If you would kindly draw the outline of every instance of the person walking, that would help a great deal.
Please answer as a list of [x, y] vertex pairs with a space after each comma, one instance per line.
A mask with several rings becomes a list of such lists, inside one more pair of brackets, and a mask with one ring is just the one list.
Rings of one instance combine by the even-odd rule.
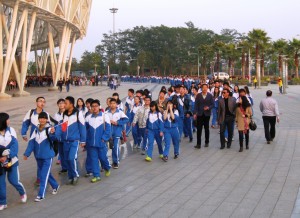
[[108, 159], [107, 152], [108, 152], [107, 148], [106, 143], [109, 139], [111, 134], [111, 130], [110, 119], [107, 114], [100, 110], [100, 101], [96, 99], [91, 102], [92, 114], [88, 115], [86, 119], [87, 137], [86, 146], [88, 147], [87, 152], [87, 158], [91, 160], [92, 173], [93, 177], [90, 182], [95, 183], [101, 180], [100, 173], [99, 160], [102, 168], [105, 172], [105, 176], [109, 176], [111, 167]]
[[283, 82], [281, 78], [282, 77], [278, 77], [278, 81], [279, 93], [282, 94], [283, 94]]
[[256, 90], [257, 88], [257, 82], [258, 82], [256, 77], [254, 77], [253, 81], [255, 88]]
[[85, 121], [83, 111], [79, 111], [74, 105], [76, 100], [71, 96], [65, 97], [65, 111], [63, 114], [63, 118], [62, 123], [55, 128], [51, 129], [52, 133], [55, 132], [57, 137], [63, 142], [64, 154], [67, 162], [68, 182], [69, 185], [77, 185], [79, 176], [77, 160], [78, 154], [78, 150], [79, 146], [84, 147], [86, 143], [86, 132]]
[[211, 113], [211, 111], [214, 106], [214, 98], [212, 94], [208, 92], [208, 85], [206, 84], [202, 84], [201, 89], [202, 87], [202, 92], [197, 95], [195, 100], [194, 113], [194, 120], [197, 120], [197, 143], [194, 147], [198, 149], [202, 148], [201, 147], [201, 143], [202, 131], [204, 125], [205, 133], [205, 147], [209, 147], [209, 139], [210, 133], [209, 128], [209, 124]]
[[246, 96], [241, 96], [243, 97], [239, 98], [239, 103], [237, 104], [236, 115], [236, 120], [239, 136], [239, 140], [240, 148], [239, 152], [242, 152], [243, 150], [243, 144], [244, 134], [245, 136], [245, 143], [247, 151], [249, 148], [249, 127], [250, 119], [252, 115], [252, 112], [251, 105], [248, 100]]
[[6, 187], [6, 176], [7, 176], [9, 183], [14, 186], [14, 188], [18, 191], [22, 203], [26, 203], [27, 197], [25, 189], [23, 185], [20, 181], [19, 174], [18, 148], [18, 143], [16, 133], [14, 128], [10, 127], [9, 115], [6, 113], [0, 113], [0, 211], [7, 208]]
[[265, 137], [268, 145], [269, 144], [274, 140], [276, 133], [275, 124], [276, 126], [276, 119], [279, 124], [280, 120], [279, 115], [279, 110], [277, 101], [272, 97], [272, 91], [270, 90], [269, 89], [266, 93], [266, 98], [261, 101], [260, 104], [260, 111], [262, 112], [262, 116], [264, 125]]
[[47, 121], [48, 116], [46, 112], [41, 112], [38, 117], [39, 123], [38, 127], [34, 131], [30, 139], [27, 147], [24, 153], [24, 160], [27, 160], [33, 151], [37, 161], [38, 169], [40, 177], [40, 185], [37, 197], [35, 198], [35, 202], [41, 202], [45, 197], [47, 185], [48, 181], [53, 189], [52, 194], [54, 195], [58, 193], [59, 185], [52, 175], [51, 170], [53, 158], [55, 154], [53, 146], [53, 141], [56, 139], [54, 134], [50, 134], [50, 125]]
[[220, 126], [220, 139], [221, 145], [220, 149], [224, 149], [225, 147], [225, 130], [227, 127], [228, 131], [228, 135], [227, 148], [230, 148], [231, 146], [233, 134], [233, 129], [235, 117], [236, 104], [236, 100], [235, 98], [230, 96], [230, 92], [229, 89], [225, 88], [222, 92], [223, 98], [219, 98], [218, 115], [218, 123]]

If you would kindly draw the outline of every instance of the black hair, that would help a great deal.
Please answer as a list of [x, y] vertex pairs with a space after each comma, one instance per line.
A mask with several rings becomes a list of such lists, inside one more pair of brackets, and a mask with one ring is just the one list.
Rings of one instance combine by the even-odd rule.
[[244, 92], [246, 93], [246, 90], [242, 88], [240, 90], [239, 88], [239, 93]]
[[197, 92], [199, 90], [197, 86], [193, 86], [192, 89], [195, 89]]
[[68, 96], [64, 99], [67, 100], [74, 106], [75, 104], [75, 100], [72, 96]]
[[225, 85], [230, 86], [228, 82], [226, 81], [224, 82], [223, 83], [223, 87]]
[[78, 101], [81, 100], [83, 102], [82, 109], [84, 112], [85, 108], [85, 103], [83, 99], [81, 98], [79, 98], [77, 99], [76, 108], [79, 109]]
[[162, 86], [161, 89], [162, 92], [164, 89], [165, 93], [167, 90], [165, 86]]
[[148, 95], [145, 95], [147, 96], [143, 99], [145, 100], [146, 99], [150, 99], [151, 102], [152, 98]]
[[[213, 94], [214, 98], [218, 98], [216, 97], [220, 96], [220, 88], [219, 87], [215, 87], [214, 90]], [[218, 89], [218, 91], [216, 94], [215, 90]]]
[[91, 98], [88, 98], [85, 102], [85, 104], [89, 103], [90, 105], [92, 101], [93, 101], [95, 100]]
[[154, 106], [155, 106], [155, 109], [157, 113], [159, 111], [158, 106], [156, 101], [151, 101], [150, 106], [150, 108]]
[[100, 106], [100, 101], [97, 99], [95, 99], [91, 101], [90, 104], [90, 105], [97, 104]]
[[122, 102], [121, 101], [119, 97], [119, 94], [117, 93], [113, 93], [112, 97], [113, 96], [117, 96], [118, 98], [116, 101], [118, 105]]
[[8, 126], [7, 123], [8, 118], [9, 120], [9, 116], [8, 114], [3, 112], [4, 113], [0, 113], [0, 131], [6, 130]]
[[139, 94], [143, 95], [143, 91], [142, 90], [138, 90], [137, 89], [136, 94], [140, 93]]
[[269, 89], [266, 93], [267, 98], [268, 97], [272, 96], [272, 91], [270, 90]]
[[166, 91], [165, 90], [161, 90], [160, 93], [162, 93], [166, 94]]
[[65, 102], [65, 99], [60, 99], [57, 101], [57, 105], [62, 102]]
[[134, 94], [134, 89], [128, 89], [128, 91]]
[[40, 99], [44, 99], [45, 101], [45, 97], [41, 96], [40, 96], [36, 98], [36, 102], [40, 101], [38, 100]]
[[111, 98], [110, 100], [110, 104], [112, 102], [116, 102], [117, 104], [117, 100], [113, 98]]
[[242, 104], [240, 103], [238, 103], [238, 106], [242, 106], [242, 107], [244, 110], [245, 111], [247, 107], [251, 107], [251, 105], [248, 100], [246, 96], [242, 96], [240, 97], [242, 100]]
[[208, 84], [204, 83], [201, 85], [201, 87], [202, 89], [204, 85], [205, 86], [208, 88]]
[[250, 92], [248, 86], [244, 86], [244, 88], [246, 92], [246, 94], [250, 95]]
[[230, 90], [228, 88], [224, 88], [223, 91], [225, 91], [226, 89], [227, 93], [230, 93]]
[[171, 92], [172, 94], [173, 90], [171, 86], [169, 89], [168, 87], [168, 92]]

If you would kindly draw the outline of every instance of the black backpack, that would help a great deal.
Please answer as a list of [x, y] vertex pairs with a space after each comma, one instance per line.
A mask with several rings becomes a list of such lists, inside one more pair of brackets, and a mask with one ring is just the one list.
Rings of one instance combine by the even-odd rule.
[[50, 144], [51, 149], [53, 149], [56, 157], [58, 153], [58, 149], [59, 143], [58, 141], [53, 141], [50, 139], [49, 132], [48, 132], [50, 128], [51, 127], [48, 127], [45, 129], [47, 138]]

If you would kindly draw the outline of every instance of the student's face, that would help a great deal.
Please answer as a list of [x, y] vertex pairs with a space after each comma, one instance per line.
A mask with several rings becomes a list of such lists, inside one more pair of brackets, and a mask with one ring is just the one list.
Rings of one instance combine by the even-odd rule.
[[116, 109], [117, 107], [117, 103], [113, 101], [114, 102], [110, 102], [110, 105], [111, 109]]
[[153, 107], [150, 107], [151, 111], [154, 111], [152, 112], [156, 111], [156, 107], [155, 106], [151, 106]]
[[131, 97], [133, 96], [133, 93], [129, 91], [128, 92], [128, 96]]
[[9, 119], [6, 121], [8, 127], [9, 125], [10, 127], [10, 119]]
[[160, 92], [159, 96], [160, 98], [164, 98], [165, 96], [166, 95], [162, 92]]
[[38, 119], [41, 126], [42, 124], [43, 126], [46, 125], [47, 121], [48, 120], [44, 118], [40, 118]]
[[98, 104], [94, 103], [95, 104], [92, 104], [91, 108], [92, 110], [93, 115], [94, 114], [98, 114], [100, 111], [100, 106]]
[[135, 105], [136, 104], [139, 104], [140, 102], [140, 100], [137, 96], [134, 100]]
[[2, 163], [6, 162], [7, 158], [7, 156], [3, 156], [5, 157], [0, 157], [0, 162]]
[[46, 103], [45, 99], [41, 98], [37, 100], [39, 101], [36, 102], [38, 108], [39, 108], [43, 109]]
[[150, 99], [148, 98], [147, 97], [144, 101], [146, 106], [149, 106], [150, 104]]
[[141, 97], [141, 93], [136, 93], [137, 98], [138, 97]]
[[65, 109], [65, 102], [61, 102], [58, 104], [58, 108], [61, 110]]
[[77, 103], [79, 106], [83, 106], [83, 102], [80, 100], [79, 99]]
[[65, 100], [65, 109], [68, 110], [72, 108], [72, 105], [69, 100]]

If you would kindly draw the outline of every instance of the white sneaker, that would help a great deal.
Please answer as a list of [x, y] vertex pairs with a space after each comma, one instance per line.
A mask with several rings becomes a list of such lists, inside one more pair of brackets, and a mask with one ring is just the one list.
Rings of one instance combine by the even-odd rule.
[[0, 211], [1, 211], [7, 208], [7, 205], [0, 205]]
[[45, 198], [43, 198], [39, 196], [37, 196], [34, 201], [37, 202], [39, 202], [43, 200]]
[[232, 138], [232, 141], [234, 141], [234, 138]]
[[57, 194], [60, 187], [58, 184], [58, 187], [55, 189], [53, 189], [52, 194], [55, 195]]
[[21, 201], [22, 203], [26, 203], [27, 201], [27, 195], [25, 194], [21, 196]]
[[225, 141], [228, 142], [228, 140], [229, 139], [225, 138]]

